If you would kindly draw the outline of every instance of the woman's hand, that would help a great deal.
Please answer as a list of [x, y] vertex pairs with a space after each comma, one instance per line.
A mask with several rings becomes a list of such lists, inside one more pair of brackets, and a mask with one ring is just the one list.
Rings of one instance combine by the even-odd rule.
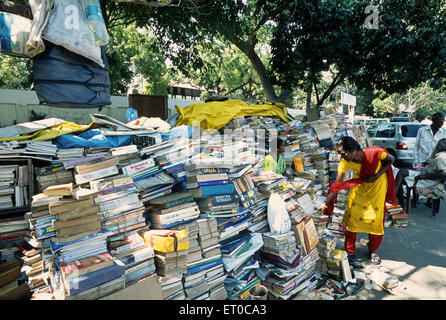
[[373, 175], [372, 175], [365, 179], [365, 182], [367, 182], [371, 183], [377, 181], [380, 176], [380, 174], [375, 174]]
[[328, 213], [327, 210], [328, 212], [328, 208], [326, 204], [321, 205], [318, 209], [317, 208], [318, 213], [325, 215], [329, 214]]

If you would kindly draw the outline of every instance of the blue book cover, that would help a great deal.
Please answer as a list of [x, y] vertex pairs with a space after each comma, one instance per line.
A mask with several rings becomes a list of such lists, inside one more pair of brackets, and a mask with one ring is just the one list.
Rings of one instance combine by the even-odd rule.
[[156, 271], [156, 268], [154, 263], [147, 265], [133, 272], [126, 274], [125, 278], [126, 284], [130, 282], [137, 281], [143, 277]]
[[75, 244], [81, 243], [83, 242], [104, 239], [113, 234], [107, 229], [102, 229], [97, 233], [93, 234], [80, 239], [65, 243], [60, 243], [51, 241], [50, 239], [50, 244], [52, 252], [53, 253], [54, 253], [63, 248]]
[[79, 293], [99, 285], [106, 282], [120, 277], [125, 274], [125, 267], [114, 264], [108, 267], [85, 274], [78, 277], [67, 279], [66, 283], [70, 288], [66, 288], [70, 295], [75, 295]]
[[210, 200], [214, 206], [230, 204], [236, 202], [237, 202], [241, 199], [240, 198], [237, 194], [227, 194], [225, 195], [215, 195], [210, 197]]
[[179, 225], [185, 224], [189, 222], [194, 221], [197, 219], [195, 218], [192, 219], [184, 220], [179, 221], [164, 225], [153, 224], [150, 226], [154, 229], [168, 229], [173, 227]]
[[194, 274], [200, 272], [200, 271], [209, 269], [218, 265], [223, 264], [222, 258], [218, 258], [218, 259], [211, 261], [207, 263], [190, 268], [188, 268], [188, 274]]
[[235, 192], [235, 189], [233, 183], [228, 183], [228, 184], [209, 186], [204, 186], [196, 189], [192, 189], [191, 191], [195, 199], [196, 198], [205, 198], [217, 195], [231, 194]]

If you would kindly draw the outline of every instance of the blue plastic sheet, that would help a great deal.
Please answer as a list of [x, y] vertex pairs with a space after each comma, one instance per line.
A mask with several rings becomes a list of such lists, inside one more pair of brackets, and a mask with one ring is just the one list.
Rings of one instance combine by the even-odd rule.
[[107, 136], [103, 135], [99, 129], [91, 129], [93, 130], [88, 130], [78, 135], [70, 134], [65, 134], [53, 139], [53, 143], [57, 144], [57, 147], [61, 149], [74, 148], [83, 148], [106, 147], [113, 147], [111, 148], [119, 147], [131, 144], [132, 140], [132, 136]]

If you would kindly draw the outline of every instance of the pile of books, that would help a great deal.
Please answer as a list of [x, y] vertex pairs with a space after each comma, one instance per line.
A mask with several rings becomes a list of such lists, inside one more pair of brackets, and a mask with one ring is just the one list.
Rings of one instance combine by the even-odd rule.
[[400, 205], [394, 205], [386, 204], [386, 214], [390, 216], [392, 223], [393, 226], [398, 227], [407, 227], [408, 223], [408, 216], [407, 214]]
[[27, 142], [26, 149], [26, 150], [27, 151], [23, 152], [23, 155], [28, 156], [36, 156], [43, 159], [46, 159], [50, 161], [56, 156], [58, 150], [57, 146], [50, 141], [30, 141], [32, 142]]
[[332, 252], [336, 247], [336, 237], [335, 237], [331, 235], [325, 234], [319, 238], [319, 241], [316, 247], [319, 257], [316, 268], [321, 274], [328, 274], [328, 266], [326, 261], [330, 256]]
[[29, 174], [29, 170], [32, 170], [29, 165], [23, 164], [9, 164], [7, 165], [0, 165], [0, 210], [4, 210], [16, 208], [27, 207], [30, 205], [29, 196], [29, 187], [30, 181]]
[[21, 274], [21, 268], [23, 261], [15, 259], [6, 262], [0, 263], [0, 300], [20, 300], [29, 298], [30, 292], [27, 283], [20, 283]]
[[42, 167], [38, 167], [34, 168], [35, 178], [38, 184], [38, 193], [42, 193], [44, 189], [45, 189], [53, 185], [65, 184], [74, 182], [74, 177], [72, 171], [65, 168], [63, 164], [56, 164]]
[[186, 296], [184, 290], [182, 278], [183, 278], [183, 274], [181, 273], [173, 273], [169, 275], [165, 276], [161, 276], [159, 277], [163, 299], [164, 300], [186, 300]]
[[332, 276], [336, 278], [341, 279], [345, 282], [348, 282], [352, 280], [352, 276], [350, 266], [348, 262], [347, 252], [343, 250], [336, 249], [332, 250], [329, 256], [326, 260], [328, 269], [327, 273]]

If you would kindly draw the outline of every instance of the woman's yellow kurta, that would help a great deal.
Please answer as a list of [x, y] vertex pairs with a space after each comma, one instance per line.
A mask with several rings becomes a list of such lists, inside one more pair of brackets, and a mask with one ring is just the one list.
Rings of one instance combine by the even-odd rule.
[[[384, 228], [383, 223], [385, 211], [385, 200], [388, 184], [387, 176], [384, 172], [375, 182], [370, 183], [366, 182], [354, 187], [350, 189], [343, 219], [343, 224], [348, 231], [353, 232], [368, 233], [378, 235], [384, 234]], [[354, 174], [353, 178], [359, 178], [359, 174], [361, 169], [361, 164], [342, 159], [338, 167], [338, 172], [344, 173], [349, 169], [353, 170]], [[380, 159], [384, 160], [387, 154], [386, 152], [382, 152]], [[380, 161], [375, 173], [377, 173], [382, 166]]]

